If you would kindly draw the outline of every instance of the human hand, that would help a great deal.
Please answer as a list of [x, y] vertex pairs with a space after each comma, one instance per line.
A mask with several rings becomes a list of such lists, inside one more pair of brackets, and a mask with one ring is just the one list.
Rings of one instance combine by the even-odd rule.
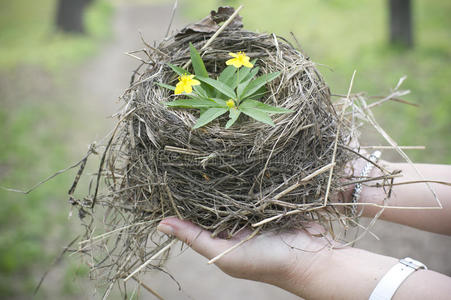
[[[307, 285], [312, 271], [328, 256], [331, 243], [329, 237], [316, 237], [324, 233], [324, 228], [314, 223], [309, 224], [308, 232], [304, 230], [298, 230], [280, 233], [266, 233], [258, 235], [219, 259], [215, 263], [221, 270], [233, 277], [260, 281], [278, 286], [287, 290], [302, 289], [302, 286]], [[189, 222], [172, 217], [159, 222], [158, 230], [169, 235], [173, 235], [190, 246], [197, 252], [207, 258], [211, 259], [243, 240], [251, 234], [250, 230], [240, 232], [240, 234], [230, 239], [212, 238], [211, 233]]]

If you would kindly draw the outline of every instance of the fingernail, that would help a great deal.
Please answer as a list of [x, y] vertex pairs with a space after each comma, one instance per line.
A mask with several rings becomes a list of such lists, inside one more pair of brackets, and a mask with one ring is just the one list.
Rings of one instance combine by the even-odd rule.
[[170, 226], [166, 224], [161, 224], [161, 223], [157, 226], [157, 230], [164, 233], [168, 235], [174, 235], [174, 231], [173, 227]]

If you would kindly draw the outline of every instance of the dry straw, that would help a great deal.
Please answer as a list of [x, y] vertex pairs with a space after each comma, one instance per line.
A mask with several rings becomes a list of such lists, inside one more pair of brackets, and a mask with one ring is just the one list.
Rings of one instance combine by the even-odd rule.
[[[241, 28], [240, 18], [232, 14], [234, 9], [222, 8], [199, 23], [186, 28], [177, 35], [166, 39], [155, 47], [147, 44], [140, 57], [141, 65], [133, 74], [131, 84], [122, 97], [124, 105], [118, 115], [118, 123], [104, 147], [92, 147], [84, 160], [70, 192], [71, 203], [77, 207], [86, 229], [85, 240], [81, 242], [79, 251], [88, 255], [93, 276], [108, 281], [107, 296], [115, 283], [132, 278], [141, 283], [137, 276], [141, 271], [154, 268], [161, 269], [160, 263], [174, 243], [173, 238], [160, 235], [156, 231], [157, 222], [168, 216], [174, 216], [191, 221], [212, 232], [213, 236], [230, 237], [247, 227], [254, 227], [254, 234], [271, 230], [287, 230], [304, 227], [309, 221], [319, 222], [332, 232], [331, 221], [339, 221], [344, 227], [357, 222], [349, 209], [337, 209], [338, 205], [351, 205], [340, 201], [340, 193], [359, 181], [377, 181], [387, 186], [386, 191], [390, 191], [390, 182], [396, 176], [377, 164], [384, 176], [376, 178], [357, 178], [350, 166], [355, 159], [364, 158], [355, 147], [359, 124], [372, 118], [363, 96], [351, 94], [351, 84], [348, 95], [332, 101], [329, 89], [312, 61], [283, 38], [270, 34], [250, 32]], [[210, 74], [214, 77], [223, 70], [229, 52], [245, 51], [258, 65], [262, 74], [281, 70], [282, 75], [267, 85], [268, 92], [261, 101], [276, 106], [291, 109], [294, 113], [274, 116], [275, 128], [243, 116], [231, 129], [224, 129], [225, 119], [220, 118], [207, 126], [196, 130], [191, 129], [198, 116], [198, 111], [182, 109], [169, 109], [164, 103], [174, 99], [173, 93], [155, 84], [159, 82], [174, 85], [176, 78], [168, 63], [180, 66], [189, 66], [189, 42], [199, 50]], [[94, 177], [88, 192], [82, 196], [75, 196], [75, 190], [89, 154], [95, 154], [102, 149], [98, 173]], [[400, 96], [396, 90], [386, 101]], [[226, 24], [218, 31], [219, 23], [227, 20]]]

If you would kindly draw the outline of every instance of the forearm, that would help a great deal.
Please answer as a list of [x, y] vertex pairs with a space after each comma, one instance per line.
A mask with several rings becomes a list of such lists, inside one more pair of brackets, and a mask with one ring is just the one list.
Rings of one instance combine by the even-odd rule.
[[[307, 272], [295, 270], [289, 275], [289, 279], [276, 283], [280, 287], [306, 299], [367, 299], [381, 278], [387, 273], [389, 269], [397, 263], [397, 259], [380, 255], [354, 248], [345, 248], [343, 249], [326, 249], [317, 254], [319, 257]], [[451, 294], [451, 278], [432, 271], [421, 270], [414, 273], [405, 280], [396, 293], [394, 299], [442, 299]]]
[[[349, 247], [343, 247], [326, 237], [316, 237], [325, 231], [320, 225], [313, 223], [308, 226], [308, 232], [301, 230], [297, 230], [278, 233], [265, 233], [257, 236], [220, 258], [215, 264], [230, 276], [265, 282], [279, 287], [307, 299], [367, 299], [382, 277], [397, 263], [397, 259]], [[209, 259], [213, 258], [234, 246], [245, 238], [245, 233], [241, 238], [229, 239], [212, 238], [210, 233], [191, 223], [172, 217], [159, 222], [158, 230], [166, 234], [175, 236], [189, 245], [197, 252]], [[431, 271], [421, 270], [411, 275], [404, 281], [395, 295], [394, 299], [441, 299], [451, 294], [451, 278]], [[334, 249], [329, 246], [334, 243]]]
[[[381, 216], [382, 219], [393, 222], [406, 225], [428, 231], [444, 234], [451, 234], [451, 186], [434, 183], [430, 183], [430, 185], [437, 195], [444, 209], [396, 209], [386, 208]], [[397, 185], [393, 186], [392, 194], [387, 203], [388, 206], [411, 207], [438, 207], [438, 204], [433, 195], [425, 183], [413, 183], [415, 184]], [[445, 165], [415, 164], [416, 167], [425, 179], [446, 182], [451, 182], [451, 166]], [[411, 181], [421, 181], [422, 179], [415, 170], [414, 167], [406, 163], [385, 163], [388, 170], [401, 170], [403, 176], [395, 179], [394, 184]], [[382, 187], [371, 187], [365, 186], [362, 191], [360, 199], [362, 203], [371, 203], [382, 204], [386, 195]], [[373, 206], [363, 206], [363, 216], [370, 217], [374, 216], [381, 208]], [[373, 175], [377, 175], [378, 170], [374, 170]]]

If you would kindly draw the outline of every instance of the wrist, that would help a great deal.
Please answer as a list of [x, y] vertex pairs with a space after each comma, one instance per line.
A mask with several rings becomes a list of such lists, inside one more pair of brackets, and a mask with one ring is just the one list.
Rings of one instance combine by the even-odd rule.
[[314, 288], [321, 277], [321, 274], [325, 274], [330, 266], [334, 252], [338, 250], [331, 247], [339, 247], [340, 243], [327, 241], [326, 238], [311, 237], [312, 242], [301, 249], [292, 249], [289, 263], [286, 268], [283, 276], [279, 277], [276, 283], [271, 283], [277, 286], [299, 296], [307, 299], [314, 298], [315, 288]]
[[314, 263], [312, 263], [310, 269], [304, 270], [297, 276], [294, 271], [290, 281], [287, 281], [290, 285], [287, 290], [307, 299], [329, 299], [333, 298], [342, 299], [367, 299], [379, 281], [390, 268], [397, 263], [396, 259], [372, 253], [359, 249], [347, 247], [339, 249], [325, 249], [319, 252]]
[[[359, 203], [373, 203], [382, 204], [382, 202], [385, 197], [385, 192], [382, 186], [375, 186], [377, 183], [382, 184], [384, 180], [372, 180], [374, 181], [362, 182], [359, 187], [356, 183], [348, 185], [344, 191], [342, 191], [341, 196], [342, 202], [347, 203], [346, 210], [353, 211], [352, 215], [357, 215], [365, 217], [373, 217], [380, 209], [370, 205], [359, 205]], [[350, 182], [364, 178], [375, 178], [383, 176], [385, 173], [379, 168], [374, 166], [366, 160], [362, 158], [358, 158], [353, 164], [352, 168], [350, 168]], [[382, 166], [386, 169], [390, 169], [390, 163], [382, 160], [377, 160], [377, 164]], [[366, 155], [373, 160], [376, 158], [370, 155]], [[370, 170], [363, 175], [365, 168]], [[352, 203], [356, 203], [356, 205], [351, 205]]]
[[[360, 199], [359, 203], [371, 203], [378, 204], [382, 205], [384, 200], [386, 197], [386, 192], [382, 186], [383, 180], [379, 180], [377, 181], [373, 181], [368, 184], [364, 185], [361, 192]], [[378, 207], [370, 205], [361, 205], [362, 215], [364, 217], [374, 217], [380, 209]], [[385, 175], [379, 168], [374, 168], [370, 173], [369, 177], [379, 177]], [[385, 169], [391, 170], [390, 163], [385, 161], [380, 161], [379, 164], [383, 165]], [[378, 182], [381, 186], [375, 186]]]
[[[353, 201], [355, 196], [357, 193], [357, 201], [362, 195], [362, 190], [366, 188], [365, 183], [361, 183], [361, 187], [358, 187], [357, 181], [363, 178], [379, 176], [381, 172], [376, 168], [368, 162], [368, 160], [360, 157], [349, 163], [345, 170], [345, 174], [347, 174], [347, 179], [343, 183], [345, 184], [340, 192], [336, 196], [332, 198], [332, 202], [333, 201], [349, 204], [345, 206], [338, 206], [341, 212], [350, 211], [354, 209], [358, 211], [363, 210], [363, 207], [359, 205], [355, 206], [350, 206]], [[362, 155], [369, 158], [371, 155], [364, 152]], [[363, 174], [365, 168], [369, 169], [368, 173]], [[361, 191], [357, 191], [358, 188]]]

